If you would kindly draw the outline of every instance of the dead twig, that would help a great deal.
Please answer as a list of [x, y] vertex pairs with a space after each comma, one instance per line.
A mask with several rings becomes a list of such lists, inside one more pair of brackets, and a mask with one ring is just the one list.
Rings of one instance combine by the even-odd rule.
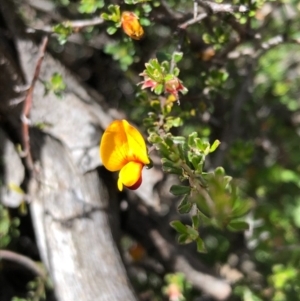
[[[208, 1], [199, 0], [195, 0], [193, 18], [179, 25], [179, 28], [184, 29], [189, 26], [198, 22], [199, 22], [208, 16], [212, 14], [221, 13], [235, 13], [237, 12], [244, 13], [248, 11], [248, 7], [244, 5], [238, 5], [240, 6], [230, 4], [222, 3], [216, 3]], [[197, 15], [197, 4], [201, 6], [206, 12]]]
[[27, 91], [25, 99], [21, 116], [22, 126], [22, 137], [23, 143], [22, 150], [22, 154], [25, 158], [27, 166], [29, 170], [33, 170], [33, 162], [30, 150], [30, 137], [29, 133], [30, 117], [30, 113], [32, 105], [33, 97], [33, 93], [35, 85], [40, 73], [41, 65], [43, 60], [47, 45], [49, 37], [45, 36], [42, 41], [40, 48], [39, 55], [36, 65], [34, 74], [29, 88]]
[[179, 28], [184, 29], [191, 25], [201, 21], [202, 20], [208, 16], [208, 14], [207, 13], [203, 13], [199, 15], [195, 18], [189, 20], [179, 25]]
[[3, 260], [7, 260], [15, 262], [25, 267], [31, 271], [37, 276], [41, 277], [44, 281], [47, 281], [47, 275], [45, 271], [34, 261], [28, 257], [19, 254], [12, 251], [6, 250], [0, 250], [0, 261]]
[[[65, 27], [72, 28], [74, 32], [76, 32], [86, 27], [95, 26], [100, 25], [104, 23], [104, 21], [102, 18], [98, 17], [95, 18], [87, 20], [75, 20], [71, 21], [69, 20], [58, 23], [58, 24], [62, 24]], [[41, 28], [29, 28], [27, 31], [31, 33], [32, 32], [37, 31], [41, 31], [45, 33], [52, 34], [56, 34], [53, 28], [53, 26], [45, 26]]]
[[226, 3], [217, 3], [209, 1], [200, 0], [196, 0], [197, 3], [209, 12], [214, 14], [217, 13], [234, 13], [238, 12], [243, 13], [247, 12], [249, 10], [247, 6], [243, 5], [234, 5]]

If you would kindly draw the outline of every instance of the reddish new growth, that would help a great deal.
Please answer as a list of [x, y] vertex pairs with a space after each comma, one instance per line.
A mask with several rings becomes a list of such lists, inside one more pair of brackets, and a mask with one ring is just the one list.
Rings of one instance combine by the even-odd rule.
[[[181, 81], [174, 75], [172, 78], [167, 80], [163, 82], [164, 90], [165, 93], [169, 93], [173, 95], [178, 99], [178, 92], [182, 92], [183, 93], [187, 91], [186, 87], [184, 87]], [[144, 80], [139, 84], [142, 84], [142, 89], [150, 88], [152, 92], [159, 84], [163, 84], [160, 82], [156, 81], [152, 79], [147, 75], [144, 72], [139, 75], [144, 76]]]

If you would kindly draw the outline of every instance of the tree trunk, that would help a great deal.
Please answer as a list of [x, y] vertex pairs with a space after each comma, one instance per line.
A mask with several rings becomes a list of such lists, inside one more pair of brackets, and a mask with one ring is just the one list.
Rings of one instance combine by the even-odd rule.
[[109, 209], [108, 194], [96, 170], [83, 174], [79, 172], [78, 168], [74, 163], [69, 153], [60, 142], [47, 135], [35, 132], [30, 135], [34, 141], [34, 155], [38, 156], [41, 167], [38, 180], [32, 180], [30, 191], [32, 198], [31, 211], [40, 251], [53, 280], [58, 300], [102, 300], [136, 300], [126, 279], [126, 273], [112, 235], [108, 218]]

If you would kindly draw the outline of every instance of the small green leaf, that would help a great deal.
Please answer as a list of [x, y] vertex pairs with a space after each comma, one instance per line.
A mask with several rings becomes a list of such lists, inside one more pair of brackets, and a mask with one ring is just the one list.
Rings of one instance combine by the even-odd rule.
[[178, 67], [174, 67], [173, 71], [173, 75], [177, 77], [179, 76], [180, 70]]
[[195, 143], [195, 139], [196, 139], [198, 135], [197, 132], [194, 132], [190, 134], [188, 138], [188, 145], [191, 146], [196, 146]]
[[182, 168], [175, 165], [174, 162], [167, 160], [169, 159], [163, 158], [162, 160], [163, 164], [162, 165], [163, 171], [166, 171], [164, 172], [180, 175], [182, 175]]
[[188, 147], [186, 142], [184, 143], [179, 143], [177, 146], [179, 153], [181, 159], [185, 161], [188, 161]]
[[203, 163], [203, 155], [196, 154], [192, 152], [189, 151], [188, 154], [188, 158], [191, 163], [192, 163], [195, 170], [202, 171], [202, 168], [201, 163]]
[[193, 215], [192, 218], [192, 222], [193, 228], [198, 229], [200, 225], [200, 219], [198, 215]]
[[111, 26], [107, 28], [107, 32], [109, 35], [113, 35], [117, 30], [117, 28], [113, 26]]
[[102, 0], [81, 0], [79, 5], [78, 10], [80, 13], [93, 13], [98, 9], [102, 8], [104, 5], [104, 1]]
[[216, 176], [224, 176], [225, 175], [225, 171], [223, 167], [217, 167], [214, 172]]
[[197, 230], [192, 227], [188, 225], [186, 225], [186, 230], [189, 235], [191, 240], [195, 240], [199, 237], [199, 233], [198, 230]]
[[205, 245], [203, 241], [199, 236], [196, 240], [197, 247], [197, 251], [200, 253], [206, 253], [207, 251]]
[[178, 237], [178, 243], [181, 244], [187, 244], [192, 242], [193, 241], [188, 234], [180, 234]]
[[150, 26], [151, 25], [151, 21], [147, 18], [140, 18], [140, 24], [145, 27]]
[[57, 34], [58, 36], [58, 40], [61, 45], [65, 44], [67, 42], [67, 38], [73, 33], [73, 29], [68, 22], [64, 22], [53, 26], [52, 28], [53, 32]]
[[106, 13], [102, 13], [100, 16], [101, 18], [107, 21], [111, 20], [110, 19], [108, 14]]
[[160, 63], [164, 62], [162, 61], [167, 61], [171, 60], [171, 55], [165, 52], [157, 52], [156, 55], [157, 58]]
[[188, 196], [189, 195], [185, 195], [178, 206], [178, 211], [180, 214], [184, 214], [189, 213], [193, 206], [193, 203], [189, 201]]
[[163, 141], [162, 143], [158, 143], [155, 145], [157, 150], [159, 150], [159, 151], [163, 158], [164, 157], [169, 159], [169, 155], [170, 151], [166, 144]]
[[236, 218], [244, 216], [253, 206], [253, 202], [252, 202], [249, 200], [245, 200], [241, 201], [236, 205], [234, 207], [231, 214], [232, 218]]
[[212, 40], [213, 40], [211, 36], [207, 33], [204, 33], [202, 37], [203, 41], [207, 44], [211, 44]]
[[227, 226], [228, 230], [235, 232], [240, 231], [244, 231], [249, 229], [249, 224], [246, 222], [238, 220], [232, 220]]
[[209, 142], [205, 141], [203, 141], [202, 144], [202, 149], [199, 149], [206, 155], [208, 155], [210, 151], [210, 146]]
[[186, 140], [187, 139], [183, 136], [173, 136], [172, 139], [175, 144], [183, 144]]
[[178, 233], [183, 234], [187, 234], [187, 231], [186, 226], [179, 221], [177, 220], [170, 222], [170, 226], [175, 229]]
[[209, 153], [210, 152], [211, 153], [215, 151], [221, 143], [219, 140], [215, 140], [214, 142], [210, 147]]
[[[157, 133], [153, 133], [148, 137], [148, 141], [153, 144], [162, 143], [163, 141], [163, 140]], [[144, 125], [148, 124], [147, 125], [149, 124], [145, 123], [145, 118], [144, 120]]]
[[162, 84], [158, 84], [154, 89], [154, 93], [158, 95], [162, 94], [163, 90], [164, 90], [164, 86]]
[[65, 83], [61, 74], [55, 71], [49, 81], [45, 81], [44, 83], [45, 89], [45, 94], [46, 96], [49, 92], [53, 92], [58, 98], [62, 98], [64, 90], [67, 88], [66, 83]]
[[177, 63], [182, 59], [183, 55], [183, 53], [181, 52], [174, 52], [173, 54], [173, 58], [175, 62], [176, 63]]
[[174, 75], [172, 74], [169, 74], [165, 75], [164, 79], [165, 81], [166, 82], [174, 79]]
[[191, 188], [188, 186], [174, 185], [170, 188], [170, 192], [174, 195], [178, 196], [181, 195], [190, 194]]

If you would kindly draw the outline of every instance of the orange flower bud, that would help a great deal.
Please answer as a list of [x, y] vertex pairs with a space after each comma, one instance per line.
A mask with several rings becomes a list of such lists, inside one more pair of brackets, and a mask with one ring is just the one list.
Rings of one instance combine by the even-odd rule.
[[138, 19], [139, 19], [137, 15], [132, 12], [124, 11], [122, 14], [121, 18], [121, 22], [123, 30], [125, 33], [126, 34], [132, 38], [132, 39], [139, 40], [144, 36], [144, 32], [143, 28], [140, 24]]
[[118, 188], [121, 192], [124, 186], [133, 190], [138, 188], [141, 184], [142, 180], [142, 170], [145, 164], [146, 165], [151, 163], [148, 157], [146, 145], [144, 139], [137, 129], [132, 126], [125, 120], [114, 120], [108, 127], [103, 134], [100, 145], [100, 155], [104, 166], [111, 171], [119, 171]]

